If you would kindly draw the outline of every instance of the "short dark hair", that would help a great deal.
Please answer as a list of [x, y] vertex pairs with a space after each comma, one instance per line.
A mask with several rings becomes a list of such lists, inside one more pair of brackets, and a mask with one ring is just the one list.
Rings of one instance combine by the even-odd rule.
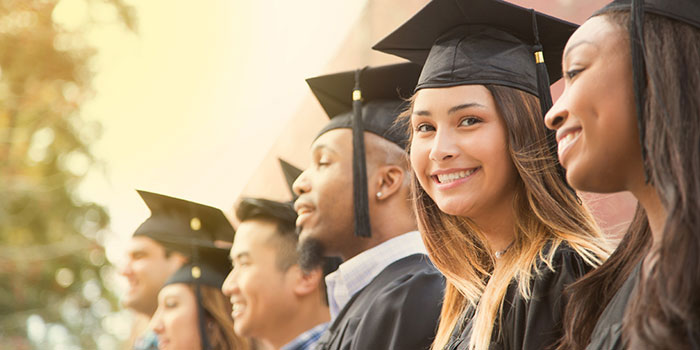
[[293, 265], [298, 263], [298, 257], [297, 249], [298, 237], [296, 233], [296, 221], [297, 215], [291, 202], [280, 202], [258, 198], [243, 198], [236, 211], [237, 218], [242, 222], [253, 220], [260, 220], [276, 224], [276, 234], [271, 243], [275, 245], [277, 249], [277, 255], [276, 262], [280, 271], [285, 271]]

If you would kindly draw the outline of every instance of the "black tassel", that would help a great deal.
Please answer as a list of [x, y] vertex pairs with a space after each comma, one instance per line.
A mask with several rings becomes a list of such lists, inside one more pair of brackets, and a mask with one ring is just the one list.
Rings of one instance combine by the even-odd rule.
[[195, 295], [197, 302], [198, 326], [200, 335], [202, 350], [210, 350], [211, 348], [209, 344], [206, 329], [206, 325], [205, 310], [201, 300], [203, 300], [199, 280], [202, 272], [200, 267], [198, 266], [199, 260], [198, 251], [195, 245], [192, 243], [192, 260], [193, 264], [191, 272], [194, 280], [195, 291]]
[[645, 180], [648, 184], [650, 180], [650, 174], [647, 165], [647, 152], [645, 144], [645, 135], [646, 127], [643, 116], [645, 107], [644, 103], [646, 98], [646, 89], [647, 85], [644, 52], [644, 34], [643, 29], [644, 19], [643, 0], [632, 0], [631, 5], [629, 29], [630, 33], [631, 54], [633, 73], [634, 94], [640, 143], [645, 176]]
[[355, 235], [359, 237], [371, 237], [368, 191], [368, 186], [363, 124], [362, 115], [362, 100], [360, 84], [360, 79], [362, 70], [358, 69], [355, 73], [355, 84], [352, 95], [353, 107], [352, 129], [353, 143], [353, 183], [354, 205], [355, 229]]
[[[539, 100], [541, 108], [542, 120], [553, 104], [550, 88], [551, 84], [549, 78], [546, 64], [544, 60], [543, 48], [540, 42], [536, 14], [535, 10], [531, 10], [532, 18], [532, 28], [535, 41], [533, 48], [536, 66], [537, 84]], [[557, 172], [571, 193], [573, 193], [579, 203], [582, 203], [576, 192], [568, 183], [566, 179], [566, 171], [558, 162], [556, 135], [555, 130], [546, 129], [546, 140], [552, 157], [557, 160]]]

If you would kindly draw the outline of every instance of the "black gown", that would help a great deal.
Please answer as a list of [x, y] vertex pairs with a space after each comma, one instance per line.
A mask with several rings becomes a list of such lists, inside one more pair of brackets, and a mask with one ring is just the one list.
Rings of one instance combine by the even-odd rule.
[[444, 290], [444, 278], [424, 254], [414, 254], [390, 264], [365, 287], [354, 295], [341, 310], [326, 332], [321, 337], [316, 346], [316, 350], [422, 350], [429, 349], [436, 332]]
[[622, 338], [622, 323], [627, 304], [638, 283], [641, 269], [641, 263], [639, 263], [625, 282], [608, 304], [598, 320], [591, 336], [591, 342], [586, 348], [586, 350], [611, 350], [624, 349]]
[[[504, 298], [501, 329], [498, 329], [498, 320], [495, 324], [489, 350], [546, 350], [556, 345], [563, 333], [562, 318], [566, 300], [563, 291], [568, 285], [594, 268], [587, 264], [579, 254], [563, 242], [558, 248], [553, 257], [552, 264], [554, 271], [550, 270], [544, 261], [539, 261], [537, 265], [540, 274], [531, 281], [531, 299], [525, 300], [519, 293], [517, 284], [514, 280], [509, 286]], [[453, 332], [445, 350], [457, 350], [468, 349], [471, 331], [474, 308], [468, 308], [462, 316]]]

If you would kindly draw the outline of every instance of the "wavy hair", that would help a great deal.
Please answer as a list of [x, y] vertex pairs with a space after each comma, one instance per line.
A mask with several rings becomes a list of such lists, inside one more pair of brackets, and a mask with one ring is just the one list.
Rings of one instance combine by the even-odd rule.
[[[638, 263], [647, 256], [653, 266], [646, 266], [639, 283], [628, 304], [623, 323], [623, 338], [629, 348], [662, 349], [684, 349], [693, 344], [700, 348], [700, 292], [700, 228], [700, 158], [696, 155], [700, 145], [700, 29], [665, 17], [647, 13], [644, 22], [645, 59], [648, 84], [644, 109], [646, 164], [651, 181], [667, 213], [660, 244], [652, 252], [652, 236], [645, 212], [639, 207], [633, 222], [619, 246], [607, 262], [568, 288], [571, 298], [564, 319], [566, 332], [560, 349], [584, 349], [589, 342], [596, 323], [603, 311]], [[630, 13], [618, 10], [600, 14], [626, 32]]]
[[[546, 132], [538, 100], [535, 96], [516, 89], [497, 85], [485, 85], [493, 97], [500, 116], [505, 121], [509, 154], [519, 176], [513, 207], [516, 225], [514, 242], [496, 265], [485, 236], [469, 218], [450, 215], [442, 212], [421, 186], [413, 173], [412, 188], [415, 208], [420, 230], [431, 260], [446, 277], [447, 283], [437, 334], [432, 349], [441, 349], [446, 345], [462, 313], [469, 307], [475, 308], [473, 332], [469, 343], [470, 349], [488, 349], [495, 322], [500, 319], [499, 315], [508, 286], [513, 281], [517, 282], [519, 293], [525, 298], [531, 298], [530, 282], [537, 272], [536, 265], [538, 260], [544, 261], [553, 270], [552, 258], [559, 245], [566, 242], [590, 265], [599, 266], [608, 255], [607, 245], [589, 211], [569, 189], [557, 171], [555, 156], [546, 141]], [[411, 105], [402, 115], [405, 121], [412, 114]]]

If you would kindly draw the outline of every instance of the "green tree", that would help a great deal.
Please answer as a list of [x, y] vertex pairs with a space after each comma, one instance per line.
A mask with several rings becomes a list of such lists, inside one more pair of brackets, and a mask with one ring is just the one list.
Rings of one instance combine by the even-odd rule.
[[[93, 95], [91, 61], [96, 52], [86, 41], [86, 31], [103, 24], [94, 14], [96, 8], [113, 10], [117, 21], [133, 32], [135, 26], [134, 10], [120, 0], [0, 0], [0, 349], [61, 348], [97, 349], [104, 337], [112, 337], [103, 319], [117, 308], [116, 298], [106, 286], [104, 276], [110, 272], [99, 237], [101, 231], [108, 223], [108, 215], [101, 205], [80, 199], [76, 190], [86, 172], [97, 161], [91, 153], [90, 145], [99, 135], [99, 126], [85, 121], [80, 115], [81, 105]], [[57, 8], [69, 1], [82, 5], [85, 15], [82, 25], [70, 29], [55, 20]]]

